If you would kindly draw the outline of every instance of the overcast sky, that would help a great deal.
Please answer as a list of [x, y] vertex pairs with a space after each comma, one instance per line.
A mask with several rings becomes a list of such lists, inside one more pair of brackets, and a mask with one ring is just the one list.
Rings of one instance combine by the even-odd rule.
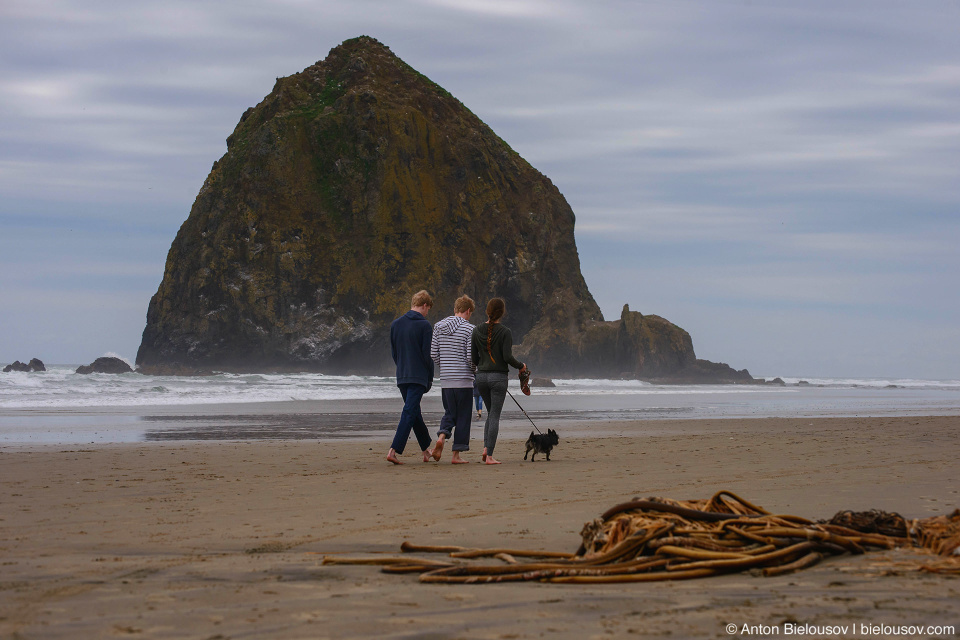
[[608, 320], [619, 317], [621, 307], [665, 317], [691, 333], [697, 355], [763, 376], [960, 378], [960, 0], [885, 1], [641, 0], [198, 1], [2, 0], [0, 15], [0, 363], [39, 357], [49, 363], [86, 363], [109, 351], [134, 360], [149, 300], [159, 285], [168, 248], [243, 111], [269, 93], [276, 79], [308, 67], [345, 39], [368, 34], [457, 97], [560, 188], [577, 215], [576, 232], [584, 277]]

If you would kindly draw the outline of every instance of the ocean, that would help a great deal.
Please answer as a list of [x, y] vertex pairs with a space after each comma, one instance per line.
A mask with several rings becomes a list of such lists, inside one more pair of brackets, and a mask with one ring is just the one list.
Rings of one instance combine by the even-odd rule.
[[[382, 437], [383, 432], [394, 429], [402, 402], [392, 377], [309, 374], [223, 374], [195, 377], [92, 374], [75, 374], [75, 365], [53, 365], [45, 372], [0, 374], [0, 444], [62, 444], [225, 439], [229, 440]], [[802, 378], [781, 376], [787, 385], [658, 385], [632, 380], [553, 379], [555, 387], [534, 387], [531, 397], [521, 395], [516, 379], [510, 384], [517, 403], [508, 398], [504, 410], [504, 429], [528, 429], [531, 418], [535, 424], [656, 419], [941, 415], [960, 415], [960, 380]], [[438, 387], [426, 395], [423, 406], [428, 426], [442, 415]]]

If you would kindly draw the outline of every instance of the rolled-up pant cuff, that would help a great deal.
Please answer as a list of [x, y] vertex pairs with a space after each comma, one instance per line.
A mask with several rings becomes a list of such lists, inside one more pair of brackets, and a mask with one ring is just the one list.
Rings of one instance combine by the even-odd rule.
[[443, 388], [442, 393], [442, 401], [445, 412], [440, 425], [438, 435], [442, 434], [447, 438], [453, 437], [452, 451], [469, 451], [470, 430], [473, 407], [472, 388]]

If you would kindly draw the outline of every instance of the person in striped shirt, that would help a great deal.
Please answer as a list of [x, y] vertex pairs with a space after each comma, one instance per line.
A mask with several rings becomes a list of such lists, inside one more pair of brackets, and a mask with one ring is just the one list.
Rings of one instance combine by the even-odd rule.
[[440, 321], [434, 326], [431, 344], [431, 357], [438, 368], [442, 391], [442, 401], [445, 413], [441, 421], [437, 440], [432, 454], [436, 462], [440, 460], [445, 441], [453, 435], [453, 451], [452, 464], [463, 464], [468, 461], [461, 459], [461, 452], [468, 451], [473, 407], [474, 366], [471, 357], [471, 338], [474, 328], [469, 321], [475, 306], [474, 301], [464, 294], [455, 301], [454, 314]]

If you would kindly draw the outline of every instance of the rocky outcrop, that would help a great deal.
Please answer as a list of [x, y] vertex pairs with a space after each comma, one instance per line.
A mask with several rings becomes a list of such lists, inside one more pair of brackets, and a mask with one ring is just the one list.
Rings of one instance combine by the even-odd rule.
[[551, 378], [545, 377], [532, 377], [530, 380], [529, 386], [533, 388], [555, 388], [556, 385]]
[[662, 318], [624, 312], [619, 322], [606, 323], [583, 278], [574, 237], [574, 213], [555, 185], [523, 159], [457, 99], [397, 58], [388, 48], [372, 38], [359, 37], [334, 48], [324, 60], [292, 76], [280, 78], [263, 102], [246, 110], [227, 142], [227, 152], [215, 163], [169, 251], [162, 282], [150, 302], [136, 365], [143, 373], [294, 370], [389, 374], [392, 370], [388, 340], [390, 322], [408, 309], [412, 293], [425, 288], [435, 297], [434, 321], [451, 312], [454, 300], [465, 292], [478, 303], [480, 320], [487, 300], [498, 295], [507, 301], [506, 323], [538, 374], [648, 377], [675, 373], [697, 364], [689, 335]]
[[747, 369], [736, 370], [725, 363], [717, 363], [701, 359], [697, 359], [684, 369], [659, 376], [645, 377], [650, 382], [661, 384], [763, 384], [764, 380], [752, 378]]
[[344, 42], [324, 60], [295, 75], [280, 79], [269, 96], [245, 113], [229, 138], [227, 153], [215, 163], [170, 250], [162, 283], [150, 303], [137, 363], [141, 371], [168, 369], [390, 371], [388, 332], [390, 321], [408, 309], [412, 293], [425, 288], [435, 296], [437, 315], [449, 313], [457, 296], [466, 293], [483, 305], [496, 294], [507, 300], [510, 325], [518, 342], [532, 330], [569, 332], [572, 338], [583, 324], [603, 318], [583, 279], [574, 238], [574, 214], [557, 188], [450, 94], [405, 64], [378, 41], [366, 37]]
[[46, 371], [44, 363], [40, 360], [36, 358], [32, 358], [29, 363], [25, 364], [19, 361], [16, 361], [4, 367], [3, 372], [9, 372], [13, 371], [20, 372], [33, 372]]
[[131, 373], [133, 370], [125, 361], [115, 357], [99, 357], [94, 362], [89, 365], [83, 365], [77, 368], [75, 373], [80, 374], [102, 373], [113, 374]]
[[542, 332], [532, 332], [517, 350], [518, 356], [535, 371], [542, 369], [550, 371], [552, 375], [571, 377], [622, 378], [656, 380], [664, 383], [745, 382], [754, 380], [746, 370], [736, 371], [727, 365], [697, 359], [689, 333], [665, 319], [655, 315], [645, 315], [631, 310], [624, 304], [619, 321], [591, 322], [566, 346], [561, 360], [555, 345], [565, 342], [558, 335]]

